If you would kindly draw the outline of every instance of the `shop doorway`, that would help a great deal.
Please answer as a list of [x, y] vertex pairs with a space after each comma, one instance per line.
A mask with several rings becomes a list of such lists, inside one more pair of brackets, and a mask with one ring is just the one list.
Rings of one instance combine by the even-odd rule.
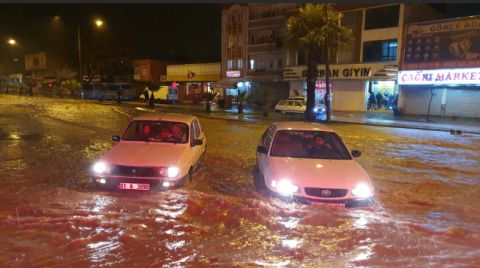
[[366, 86], [365, 93], [365, 99], [366, 101], [365, 106], [367, 111], [384, 112], [391, 112], [397, 107], [398, 97], [398, 86], [397, 81], [388, 81], [374, 80], [368, 82]]

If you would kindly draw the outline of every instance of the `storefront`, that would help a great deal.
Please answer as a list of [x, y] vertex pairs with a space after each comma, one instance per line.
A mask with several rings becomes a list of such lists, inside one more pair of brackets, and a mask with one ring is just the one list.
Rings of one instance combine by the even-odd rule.
[[405, 71], [399, 71], [399, 83], [402, 87], [401, 94], [401, 106], [404, 112], [408, 114], [423, 115], [427, 114], [441, 116], [480, 117], [480, 68], [456, 68], [454, 69], [444, 69]]
[[[333, 64], [330, 68], [330, 76], [331, 82], [330, 86], [332, 95], [332, 110], [343, 111], [366, 111], [369, 106], [368, 100], [371, 92], [375, 95], [376, 100], [379, 93], [381, 97], [380, 106], [376, 104], [372, 110], [377, 111], [388, 111], [392, 109], [391, 101], [395, 100], [398, 93], [397, 74], [398, 69], [395, 62], [388, 63], [342, 64]], [[302, 95], [306, 96], [306, 66], [285, 68], [283, 72], [283, 81], [289, 81], [290, 87], [290, 96]], [[323, 99], [326, 89], [324, 64], [317, 66], [319, 73], [316, 85], [316, 102], [320, 104]]]
[[216, 98], [223, 98], [225, 93], [224, 90], [216, 85], [220, 78], [220, 63], [207, 63], [203, 64], [193, 64], [171, 65], [167, 65], [167, 82], [176, 83], [178, 90], [178, 97], [180, 102], [199, 104], [203, 99], [205, 93], [213, 93]]
[[405, 33], [405, 50], [403, 54], [401, 69], [398, 76], [398, 80], [400, 85], [399, 106], [404, 114], [445, 116], [466, 117], [473, 117], [480, 118], [480, 16], [471, 16], [458, 18], [425, 22], [407, 25]]

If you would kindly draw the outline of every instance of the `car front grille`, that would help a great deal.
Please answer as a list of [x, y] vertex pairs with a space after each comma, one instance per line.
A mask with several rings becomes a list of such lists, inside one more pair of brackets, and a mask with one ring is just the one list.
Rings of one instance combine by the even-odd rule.
[[343, 197], [347, 195], [348, 190], [344, 189], [340, 189], [322, 188], [305, 188], [305, 192], [307, 195], [325, 198], [330, 198]]
[[140, 177], [159, 177], [159, 168], [153, 167], [141, 167], [131, 166], [113, 165], [111, 168], [111, 175], [121, 176]]

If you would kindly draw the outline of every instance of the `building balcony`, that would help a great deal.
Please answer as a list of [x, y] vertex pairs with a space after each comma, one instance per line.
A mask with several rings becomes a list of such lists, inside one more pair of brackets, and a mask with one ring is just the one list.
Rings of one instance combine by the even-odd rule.
[[250, 30], [255, 29], [265, 28], [282, 27], [280, 26], [286, 27], [286, 19], [285, 15], [281, 15], [277, 16], [264, 18], [254, 19], [249, 20], [248, 25], [248, 26]]
[[266, 43], [254, 44], [249, 44], [248, 47], [248, 54], [255, 53], [261, 53], [276, 52], [281, 49], [281, 42], [270, 42]]
[[257, 69], [253, 70], [248, 70], [247, 73], [246, 78], [250, 79], [267, 80], [271, 81], [276, 80], [274, 81], [279, 80], [282, 76], [282, 69]]

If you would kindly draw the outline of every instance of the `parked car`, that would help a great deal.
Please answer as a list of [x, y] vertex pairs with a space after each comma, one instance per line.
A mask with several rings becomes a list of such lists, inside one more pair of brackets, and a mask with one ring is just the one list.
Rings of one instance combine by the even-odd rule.
[[193, 172], [199, 166], [205, 155], [207, 141], [198, 119], [190, 115], [167, 113], [155, 113], [137, 117], [130, 121], [122, 136], [113, 136], [112, 140], [118, 142], [113, 148], [102, 155], [98, 161], [94, 163], [91, 169], [94, 184], [100, 188], [109, 189], [116, 188], [124, 190], [137, 190], [164, 189], [182, 185], [187, 181], [192, 179]]
[[297, 100], [306, 102], [307, 100], [308, 99], [304, 96], [291, 96], [286, 99], [288, 100]]
[[306, 109], [306, 103], [305, 101], [297, 100], [280, 100], [275, 106], [275, 111], [280, 112], [283, 114], [290, 113], [304, 113]]
[[356, 150], [349, 151], [347, 147], [338, 135], [333, 130], [316, 123], [294, 122], [284, 122], [280, 123], [274, 123], [268, 127], [261, 138], [257, 148], [256, 159], [256, 168], [254, 183], [257, 188], [282, 197], [287, 197], [311, 204], [322, 203], [334, 204], [345, 207], [368, 205], [372, 203], [374, 194], [372, 183], [368, 175], [362, 167], [355, 161], [354, 157], [359, 157], [361, 153]]
[[[304, 113], [306, 110], [306, 105], [307, 107], [306, 101], [301, 100], [289, 99], [285, 99], [287, 100], [282, 100], [278, 102], [275, 106], [274, 110], [283, 114], [292, 113]], [[323, 113], [326, 111], [325, 106], [324, 104], [318, 104], [314, 109], [314, 113], [319, 114]], [[296, 98], [298, 97], [294, 97], [292, 98]]]

